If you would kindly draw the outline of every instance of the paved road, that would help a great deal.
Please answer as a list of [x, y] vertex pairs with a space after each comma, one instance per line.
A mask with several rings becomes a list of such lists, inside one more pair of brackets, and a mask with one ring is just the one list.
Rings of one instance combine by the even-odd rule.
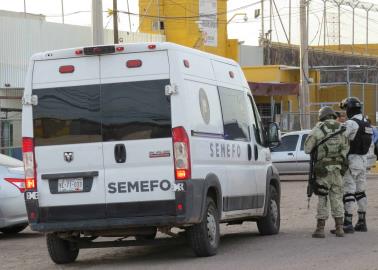
[[[185, 244], [174, 244], [162, 247], [142, 247], [81, 250], [77, 263], [65, 266], [56, 266], [49, 259], [43, 236], [27, 230], [16, 237], [6, 237], [0, 234], [0, 269], [126, 269], [218, 269], [267, 269], [271, 270], [280, 269], [301, 270], [305, 269], [360, 270], [378, 270], [378, 177], [370, 177], [368, 194], [369, 198], [368, 223], [370, 232], [364, 233], [356, 233], [343, 238], [337, 238], [330, 234], [324, 239], [312, 239], [311, 234], [314, 228], [315, 221], [314, 216], [316, 200], [312, 199], [310, 211], [308, 209], [305, 195], [306, 183], [301, 181], [287, 182], [282, 182], [282, 217], [281, 234], [273, 236], [259, 236], [255, 223], [246, 223], [241, 226], [222, 226], [222, 233], [221, 246], [217, 256], [208, 258], [196, 258]], [[328, 222], [327, 230], [333, 226], [333, 222]]]

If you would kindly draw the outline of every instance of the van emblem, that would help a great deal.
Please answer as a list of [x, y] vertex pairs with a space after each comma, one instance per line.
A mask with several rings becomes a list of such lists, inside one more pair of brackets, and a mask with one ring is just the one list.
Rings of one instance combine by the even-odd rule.
[[67, 162], [71, 162], [73, 159], [73, 152], [64, 152], [64, 160]]
[[203, 119], [206, 124], [209, 124], [210, 122], [210, 109], [208, 99], [205, 91], [203, 90], [205, 89], [200, 88], [199, 93], [199, 102], [201, 114]]

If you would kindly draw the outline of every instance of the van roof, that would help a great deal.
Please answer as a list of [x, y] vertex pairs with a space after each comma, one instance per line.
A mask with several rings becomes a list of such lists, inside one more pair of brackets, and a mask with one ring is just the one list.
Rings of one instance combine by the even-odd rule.
[[[47, 51], [34, 54], [31, 58], [32, 61], [39, 61], [57, 59], [77, 57], [83, 57], [86, 55], [82, 54], [77, 55], [75, 52], [78, 50], [82, 50], [85, 48], [90, 47], [113, 46], [118, 47], [122, 47], [125, 49], [118, 53], [124, 53], [126, 52], [133, 53], [151, 51], [170, 50], [174, 50], [197, 55], [233, 65], [238, 65], [234, 60], [212, 54], [204, 52], [199, 50], [168, 42], [150, 42], [148, 43], [138, 43], [116, 44], [83, 46], [81, 47], [71, 48], [56, 50]], [[151, 45], [157, 46], [151, 50], [148, 46]], [[116, 52], [111, 54], [118, 54], [117, 50]]]

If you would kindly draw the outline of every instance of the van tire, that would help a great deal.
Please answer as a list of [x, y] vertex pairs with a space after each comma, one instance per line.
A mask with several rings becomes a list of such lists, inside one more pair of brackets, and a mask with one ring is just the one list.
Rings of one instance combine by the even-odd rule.
[[195, 254], [199, 257], [206, 257], [216, 255], [220, 240], [220, 235], [219, 216], [217, 208], [212, 198], [208, 197], [206, 200], [206, 207], [203, 215], [202, 222], [194, 225], [187, 229], [187, 234], [188, 240]]
[[55, 234], [47, 234], [46, 238], [49, 255], [53, 262], [57, 264], [65, 264], [74, 262], [78, 256], [79, 250], [77, 244], [71, 241], [65, 240], [60, 238]]
[[257, 221], [257, 226], [259, 231], [261, 235], [269, 235], [278, 234], [280, 229], [280, 201], [279, 194], [276, 188], [272, 185], [270, 185], [267, 203], [268, 203], [266, 216], [265, 216], [261, 218]]
[[1, 232], [4, 234], [9, 235], [13, 235], [18, 233], [25, 229], [28, 225], [29, 224], [24, 224], [22, 225], [17, 225], [9, 227], [1, 228], [0, 231]]

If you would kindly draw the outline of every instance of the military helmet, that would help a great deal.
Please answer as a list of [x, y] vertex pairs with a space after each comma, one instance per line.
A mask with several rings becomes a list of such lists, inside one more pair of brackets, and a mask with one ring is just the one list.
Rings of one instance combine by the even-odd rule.
[[322, 121], [323, 121], [331, 116], [335, 119], [337, 118], [337, 116], [335, 112], [331, 107], [327, 106], [323, 107], [319, 110], [319, 120]]
[[341, 109], [346, 110], [352, 109], [355, 108], [361, 108], [362, 106], [361, 102], [360, 101], [357, 97], [348, 97], [341, 101], [340, 106]]

